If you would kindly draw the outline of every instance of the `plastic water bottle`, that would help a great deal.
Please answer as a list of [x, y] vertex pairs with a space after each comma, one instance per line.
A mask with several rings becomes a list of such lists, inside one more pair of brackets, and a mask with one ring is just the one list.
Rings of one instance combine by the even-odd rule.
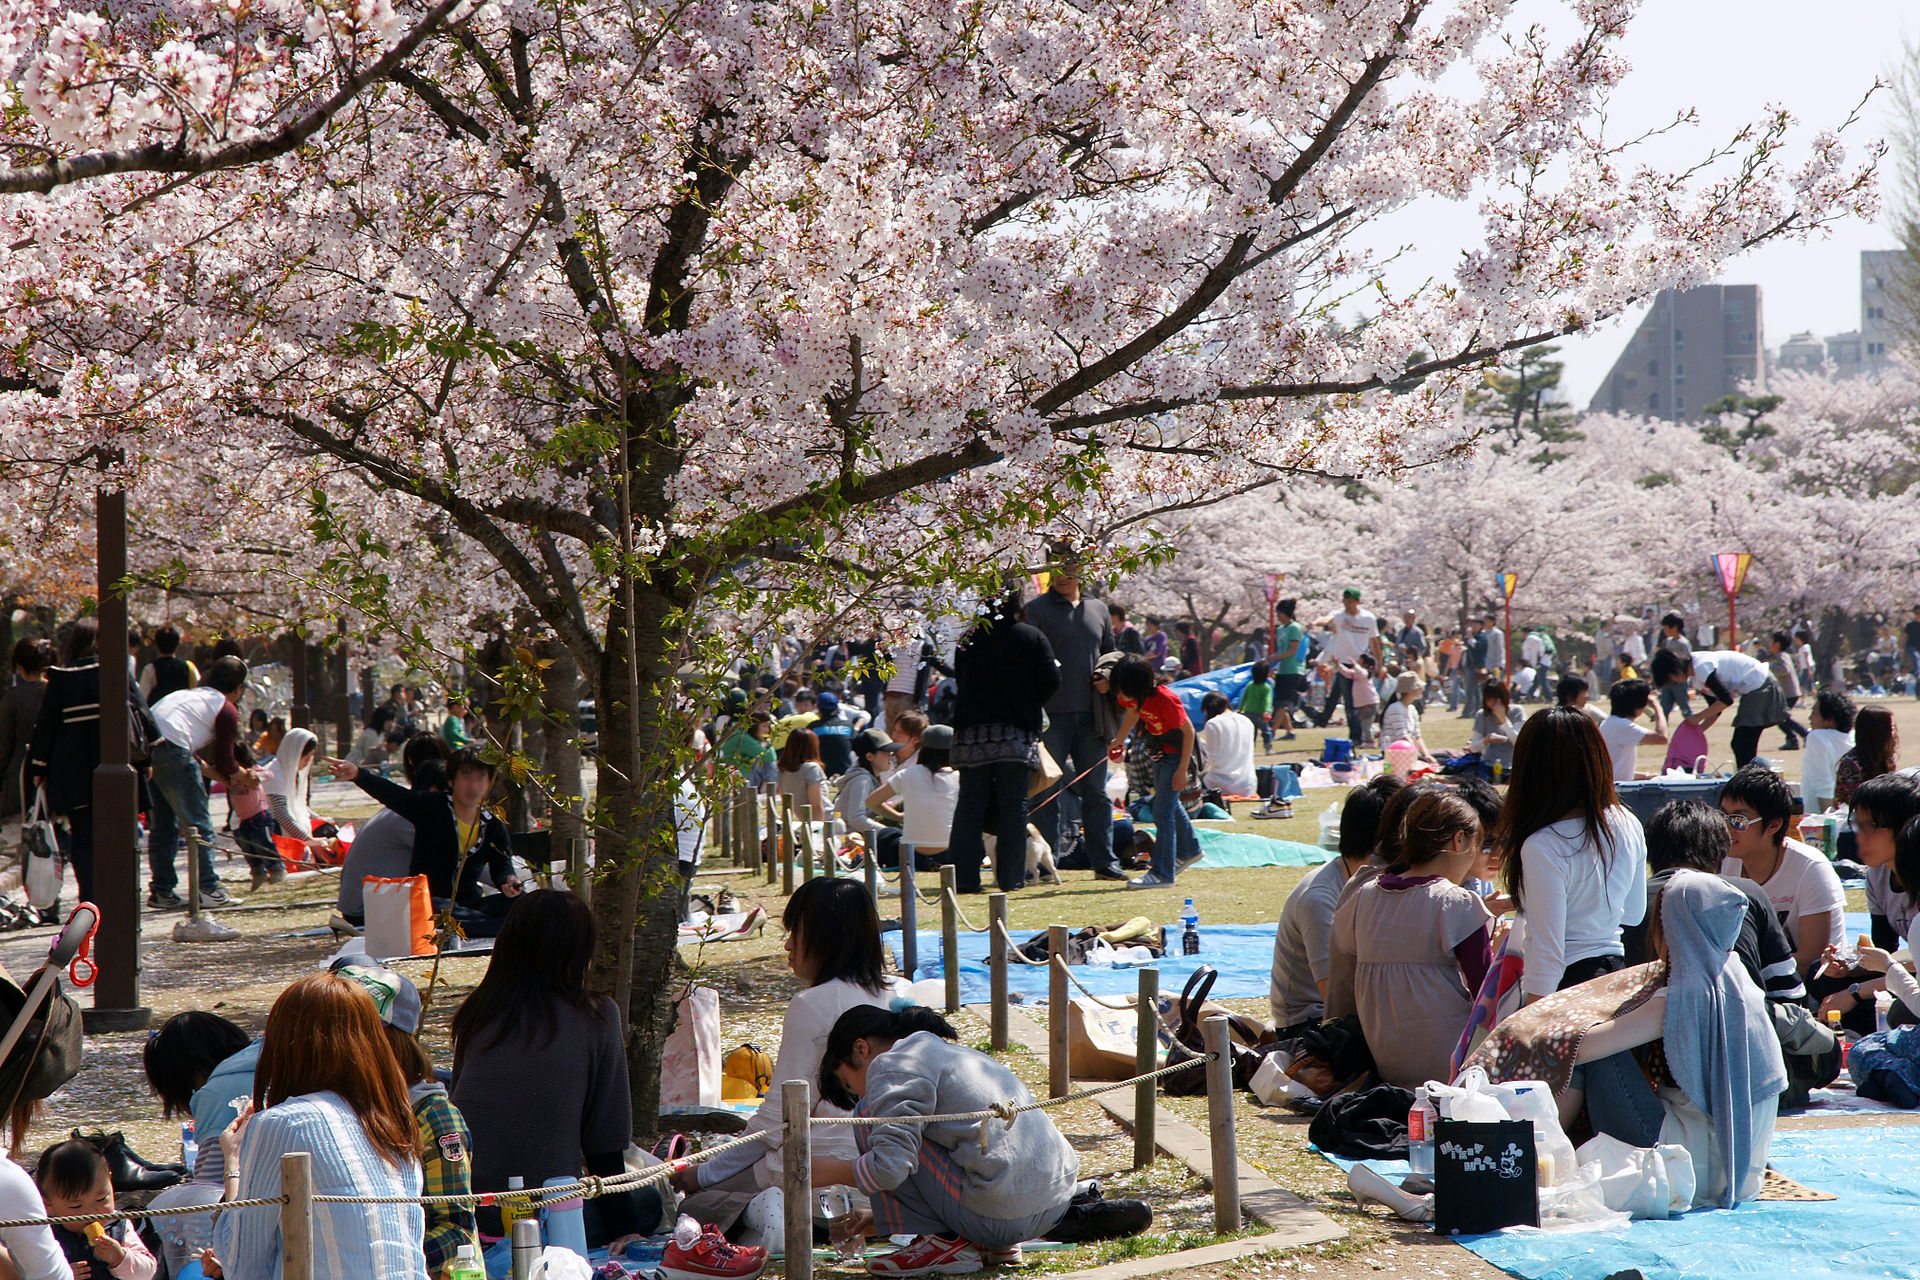
[[1337, 851], [1339, 847], [1340, 819], [1340, 810], [1338, 804], [1330, 806], [1322, 812], [1319, 821], [1319, 848]]
[[[585, 1260], [589, 1252], [584, 1226], [583, 1200], [578, 1196], [549, 1204], [538, 1210], [543, 1229], [543, 1238], [548, 1246], [569, 1249]], [[573, 1182], [574, 1178], [560, 1176], [545, 1180], [543, 1187], [558, 1186]]]
[[1181, 918], [1182, 930], [1182, 954], [1187, 955], [1199, 955], [1201, 948], [1200, 939], [1197, 929], [1198, 918], [1193, 898], [1187, 896]]
[[1425, 1085], [1420, 1085], [1414, 1091], [1414, 1100], [1408, 1115], [1408, 1141], [1410, 1166], [1414, 1174], [1432, 1178], [1434, 1171], [1434, 1143], [1438, 1114], [1428, 1097]]
[[446, 1272], [447, 1280], [485, 1280], [486, 1273], [484, 1266], [479, 1260], [475, 1246], [471, 1243], [458, 1245], [456, 1253], [456, 1258]]
[[190, 1170], [194, 1167], [197, 1161], [198, 1149], [193, 1122], [189, 1119], [182, 1124], [181, 1138], [182, 1162]]
[[[530, 1219], [537, 1221], [537, 1212], [526, 1199], [518, 1198], [500, 1202], [499, 1209], [503, 1226], [503, 1233], [511, 1239], [514, 1227], [518, 1221]], [[525, 1188], [524, 1178], [518, 1175], [507, 1178], [507, 1189], [511, 1192], [521, 1191]]]

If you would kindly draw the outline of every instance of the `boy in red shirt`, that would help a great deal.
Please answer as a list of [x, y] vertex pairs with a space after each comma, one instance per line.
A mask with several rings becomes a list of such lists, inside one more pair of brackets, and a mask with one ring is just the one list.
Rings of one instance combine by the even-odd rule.
[[1126, 714], [1109, 752], [1112, 758], [1119, 759], [1136, 725], [1143, 726], [1156, 747], [1155, 790], [1151, 801], [1155, 832], [1151, 871], [1129, 882], [1129, 888], [1161, 888], [1174, 886], [1177, 871], [1202, 857], [1195, 833], [1179, 794], [1187, 787], [1195, 740], [1194, 728], [1179, 698], [1156, 681], [1152, 667], [1145, 658], [1130, 654], [1115, 665], [1112, 682], [1118, 704]]

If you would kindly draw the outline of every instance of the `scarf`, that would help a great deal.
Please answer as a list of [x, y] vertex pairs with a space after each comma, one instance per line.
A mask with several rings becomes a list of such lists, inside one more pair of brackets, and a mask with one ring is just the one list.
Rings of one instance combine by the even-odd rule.
[[1682, 870], [1669, 881], [1659, 900], [1668, 963], [1667, 1000], [1663, 1032], [1666, 1058], [1676, 1084], [1711, 1121], [1729, 1176], [1721, 1207], [1732, 1207], [1752, 1157], [1751, 1112], [1753, 1105], [1780, 1093], [1788, 1083], [1783, 1060], [1764, 999], [1733, 952], [1748, 905], [1744, 894], [1717, 875]]
[[303, 839], [311, 838], [313, 822], [305, 801], [307, 773], [299, 767], [306, 750], [316, 744], [315, 735], [306, 729], [294, 728], [287, 731], [276, 753], [274, 767], [264, 784], [267, 794], [284, 798], [289, 814], [300, 829], [282, 834]]

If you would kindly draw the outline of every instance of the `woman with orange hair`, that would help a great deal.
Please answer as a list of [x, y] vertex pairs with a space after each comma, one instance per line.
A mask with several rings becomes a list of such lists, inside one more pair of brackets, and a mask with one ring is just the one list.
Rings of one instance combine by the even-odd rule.
[[[423, 1191], [415, 1122], [406, 1087], [373, 1000], [363, 986], [335, 973], [302, 977], [285, 990], [270, 1009], [255, 1077], [253, 1101], [219, 1139], [227, 1158], [223, 1201], [274, 1197], [281, 1195], [280, 1157], [291, 1152], [311, 1152], [312, 1191], [317, 1195], [416, 1197]], [[425, 1280], [423, 1208], [417, 1204], [326, 1203], [314, 1205], [314, 1280]], [[216, 1233], [217, 1262], [206, 1273], [265, 1280], [281, 1276], [281, 1243], [278, 1210], [261, 1206], [222, 1214]]]

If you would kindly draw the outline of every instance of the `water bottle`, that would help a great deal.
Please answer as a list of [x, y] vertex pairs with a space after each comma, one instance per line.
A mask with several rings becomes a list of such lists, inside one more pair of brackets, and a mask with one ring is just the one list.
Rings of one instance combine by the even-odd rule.
[[[584, 1225], [582, 1197], [576, 1197], [552, 1202], [538, 1210], [543, 1229], [543, 1239], [548, 1246], [569, 1249], [584, 1259], [588, 1257], [588, 1247]], [[565, 1185], [577, 1180], [573, 1178], [561, 1176], [545, 1180], [544, 1187]]]
[[198, 1149], [193, 1122], [189, 1119], [182, 1124], [181, 1139], [182, 1162], [190, 1170], [194, 1168], [197, 1162]]
[[1193, 898], [1187, 896], [1181, 918], [1182, 930], [1182, 955], [1198, 955], [1201, 949], [1200, 938], [1197, 929], [1198, 918]]
[[1414, 1100], [1407, 1119], [1409, 1159], [1413, 1174], [1432, 1178], [1434, 1171], [1434, 1142], [1438, 1116], [1437, 1111], [1429, 1100], [1425, 1086], [1421, 1085], [1414, 1090]]
[[[513, 1237], [515, 1224], [522, 1220], [537, 1220], [537, 1212], [525, 1198], [507, 1199], [499, 1203], [503, 1234], [509, 1238]], [[525, 1188], [524, 1178], [520, 1176], [509, 1176], [507, 1183], [508, 1192], [518, 1192]]]
[[462, 1244], [457, 1247], [456, 1258], [446, 1272], [447, 1280], [485, 1280], [486, 1274], [484, 1266], [479, 1260], [475, 1246], [471, 1244]]

